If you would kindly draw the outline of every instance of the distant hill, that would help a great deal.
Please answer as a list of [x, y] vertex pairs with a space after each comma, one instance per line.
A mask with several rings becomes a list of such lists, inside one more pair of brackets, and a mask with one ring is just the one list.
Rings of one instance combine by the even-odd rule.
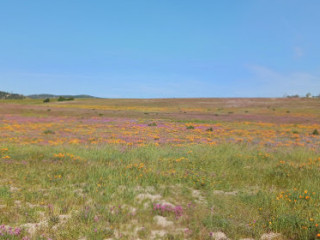
[[5, 92], [6, 91], [0, 91], [0, 99], [22, 99], [26, 98], [37, 99], [56, 98], [62, 97], [67, 98], [98, 98], [90, 95], [80, 94], [82, 95], [63, 95], [45, 94], [34, 94], [26, 96], [25, 96], [21, 94]]
[[87, 95], [62, 95], [46, 94], [32, 94], [27, 96], [28, 98], [37, 99], [54, 98], [64, 97], [67, 98], [98, 98], [93, 96]]
[[20, 94], [14, 93], [10, 93], [2, 91], [0, 91], [0, 99], [24, 99], [25, 97], [25, 96]]

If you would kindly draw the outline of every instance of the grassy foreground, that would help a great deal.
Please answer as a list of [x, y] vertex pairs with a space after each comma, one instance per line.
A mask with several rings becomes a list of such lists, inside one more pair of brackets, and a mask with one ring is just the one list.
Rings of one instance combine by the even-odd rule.
[[96, 147], [74, 146], [19, 146], [13, 145], [3, 146], [1, 150], [0, 179], [0, 222], [5, 223], [2, 227], [2, 239], [148, 239], [160, 237], [164, 239], [211, 239], [213, 235], [220, 231], [232, 239], [250, 238], [259, 239], [262, 234], [269, 232], [283, 233], [278, 239], [315, 239], [319, 231], [318, 225], [320, 221], [319, 180], [320, 157], [314, 152], [301, 148], [286, 148], [274, 150], [246, 145], [225, 144], [216, 146], [198, 145], [179, 147], [149, 145], [137, 148], [113, 146]]

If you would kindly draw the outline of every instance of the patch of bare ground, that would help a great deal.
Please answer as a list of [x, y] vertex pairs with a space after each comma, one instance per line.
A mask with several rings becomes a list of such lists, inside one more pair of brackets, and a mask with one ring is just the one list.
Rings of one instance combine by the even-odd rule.
[[283, 238], [283, 236], [279, 233], [269, 232], [271, 233], [266, 233], [261, 236], [260, 240], [282, 240]]
[[158, 215], [153, 218], [153, 219], [156, 223], [159, 226], [164, 227], [168, 227], [173, 225], [174, 223], [171, 221], [167, 220], [167, 218], [162, 216], [158, 216]]
[[[26, 223], [19, 226], [24, 229], [25, 229], [29, 236], [32, 237], [39, 231], [50, 226], [49, 221], [49, 219], [44, 217], [44, 213], [43, 212], [39, 212], [39, 216], [40, 215], [42, 219], [40, 222], [34, 223]], [[67, 222], [73, 216], [70, 214], [66, 214], [68, 215], [58, 215], [57, 218], [58, 223], [54, 225], [50, 228], [55, 231], [56, 230]]]
[[206, 202], [206, 200], [204, 196], [203, 196], [199, 190], [191, 189], [192, 197], [194, 198], [197, 203], [202, 204]]
[[27, 233], [31, 236], [34, 236], [36, 232], [42, 229], [43, 228], [49, 227], [48, 226], [48, 220], [45, 220], [41, 221], [37, 223], [27, 223], [20, 226], [25, 229]]

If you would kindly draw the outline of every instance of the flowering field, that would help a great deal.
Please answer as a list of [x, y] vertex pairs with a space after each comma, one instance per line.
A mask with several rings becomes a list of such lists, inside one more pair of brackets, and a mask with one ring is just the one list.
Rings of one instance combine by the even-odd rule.
[[320, 101], [316, 99], [170, 99], [144, 100], [85, 99], [68, 102], [56, 102], [44, 103], [40, 100], [12, 100], [0, 101], [0, 239], [208, 239], [320, 239], [320, 134]]

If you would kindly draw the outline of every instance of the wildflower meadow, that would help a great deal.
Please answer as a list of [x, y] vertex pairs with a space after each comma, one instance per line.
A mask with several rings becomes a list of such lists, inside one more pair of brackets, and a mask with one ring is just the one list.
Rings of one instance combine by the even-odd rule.
[[65, 102], [54, 100], [47, 102], [29, 99], [0, 101], [0, 238], [13, 240], [112, 239], [248, 239], [307, 240], [320, 239], [320, 99], [200, 99], [77, 99]]

